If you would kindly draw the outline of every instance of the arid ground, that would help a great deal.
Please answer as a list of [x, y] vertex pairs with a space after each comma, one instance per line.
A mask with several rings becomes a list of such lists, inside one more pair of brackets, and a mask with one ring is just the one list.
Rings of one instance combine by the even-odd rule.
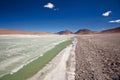
[[75, 80], [120, 80], [120, 33], [114, 33], [112, 34], [102, 34], [88, 35], [84, 35], [78, 36], [78, 43], [76, 47], [76, 71]]

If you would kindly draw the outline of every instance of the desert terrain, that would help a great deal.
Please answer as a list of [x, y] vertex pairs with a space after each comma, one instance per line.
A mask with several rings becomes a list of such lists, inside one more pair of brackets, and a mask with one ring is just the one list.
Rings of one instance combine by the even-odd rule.
[[[96, 32], [89, 30], [86, 29], [78, 30], [77, 33], [71, 33], [73, 32], [67, 30], [65, 31], [61, 31], [61, 33], [53, 34], [40, 34], [30, 34], [33, 32], [25, 32], [21, 33], [21, 31], [15, 30], [13, 30], [1, 29], [0, 36], [0, 65], [0, 80], [52, 80], [120, 80], [120, 45], [120, 27], [112, 29], [106, 30], [100, 32]], [[24, 77], [20, 77], [24, 71], [25, 73], [26, 71], [25, 79]], [[27, 75], [34, 72], [36, 69], [35, 73], [26, 78], [26, 74]], [[44, 64], [42, 62], [46, 61], [46, 60], [50, 61]], [[39, 69], [39, 63], [40, 64], [40, 68], [43, 64], [43, 68]], [[55, 54], [57, 55], [51, 58], [51, 55], [53, 55]], [[57, 45], [61, 45], [57, 47], [56, 48]], [[47, 59], [52, 58], [49, 60]], [[28, 34], [23, 34], [26, 33]], [[68, 46], [66, 45], [69, 44]], [[34, 67], [36, 68], [31, 68]], [[16, 75], [15, 77], [13, 76]]]
[[75, 76], [75, 80], [120, 80], [120, 33], [111, 33], [107, 34], [102, 34], [86, 35], [81, 35], [77, 37], [78, 41], [76, 48], [76, 67]]

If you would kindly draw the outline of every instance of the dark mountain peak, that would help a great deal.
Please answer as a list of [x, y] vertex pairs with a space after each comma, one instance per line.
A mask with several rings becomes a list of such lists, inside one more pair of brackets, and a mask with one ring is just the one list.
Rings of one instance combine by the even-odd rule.
[[92, 31], [88, 29], [81, 29], [76, 32], [74, 33], [77, 34], [91, 34], [96, 32], [94, 31]]
[[71, 31], [66, 29], [67, 30], [63, 30], [67, 32], [71, 32]]
[[69, 30], [66, 30], [62, 31], [56, 33], [62, 35], [67, 34], [73, 34], [73, 32]]

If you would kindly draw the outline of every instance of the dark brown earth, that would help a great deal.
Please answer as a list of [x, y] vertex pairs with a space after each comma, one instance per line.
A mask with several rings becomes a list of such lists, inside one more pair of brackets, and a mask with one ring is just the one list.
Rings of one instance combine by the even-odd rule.
[[111, 34], [100, 34], [88, 35], [84, 35], [78, 36], [78, 43], [76, 47], [76, 69], [75, 74], [76, 72], [75, 79], [76, 80], [120, 80], [120, 33], [115, 33]]

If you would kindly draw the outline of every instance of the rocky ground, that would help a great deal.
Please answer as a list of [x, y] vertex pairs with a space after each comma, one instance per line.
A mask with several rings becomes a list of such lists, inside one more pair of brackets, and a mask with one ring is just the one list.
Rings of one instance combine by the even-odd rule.
[[76, 72], [75, 79], [76, 80], [120, 80], [120, 33], [115, 33], [111, 34], [100, 34], [88, 35], [84, 35], [78, 36], [78, 43], [76, 47], [76, 69], [75, 74]]

